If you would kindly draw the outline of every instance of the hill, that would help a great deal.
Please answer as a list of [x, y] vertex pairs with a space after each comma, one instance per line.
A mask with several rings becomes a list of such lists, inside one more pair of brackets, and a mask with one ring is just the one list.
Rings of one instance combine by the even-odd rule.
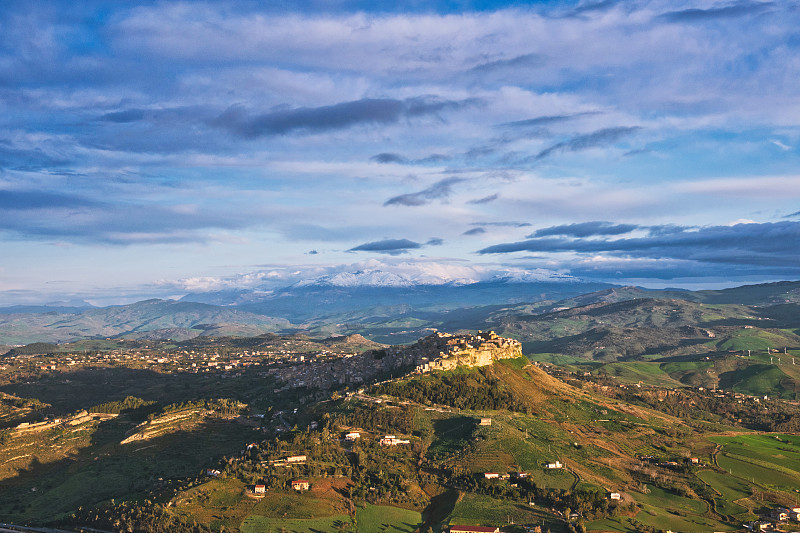
[[[1, 442], [0, 456], [0, 520], [110, 530], [181, 531], [349, 530], [441, 531], [449, 524], [505, 525], [504, 532], [542, 525], [552, 531], [647, 531], [667, 528], [680, 531], [728, 531], [777, 505], [791, 503], [800, 485], [800, 440], [787, 432], [800, 431], [800, 407], [787, 401], [685, 387], [677, 380], [657, 385], [630, 382], [637, 364], [653, 364], [675, 372], [691, 372], [692, 365], [711, 364], [723, 384], [735, 369], [724, 360], [616, 362], [578, 369], [528, 361], [515, 341], [484, 334], [434, 334], [413, 345], [384, 347], [357, 336], [322, 339], [266, 334], [248, 339], [198, 337], [182, 343], [47, 357], [33, 367], [28, 357], [11, 357], [0, 375]], [[320, 376], [338, 364], [363, 369], [357, 391], [352, 382], [297, 380], [298, 371]], [[599, 305], [563, 316], [606, 317], [609, 310]], [[383, 379], [375, 368], [411, 369], [397, 378]], [[635, 321], [635, 305], [613, 307], [620, 316]], [[643, 302], [644, 309], [657, 310], [656, 302]]]

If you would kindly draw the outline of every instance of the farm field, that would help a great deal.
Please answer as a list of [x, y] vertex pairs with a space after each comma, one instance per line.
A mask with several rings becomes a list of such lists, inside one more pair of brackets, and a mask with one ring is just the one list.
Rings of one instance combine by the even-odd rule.
[[711, 470], [705, 470], [697, 474], [698, 477], [709, 485], [722, 496], [715, 498], [716, 509], [718, 513], [725, 515], [737, 516], [748, 512], [748, 509], [734, 502], [750, 496], [752, 491], [750, 485], [738, 478], [733, 477], [729, 474], [722, 473]]
[[597, 372], [603, 372], [607, 375], [617, 378], [620, 382], [665, 387], [681, 387], [684, 385], [665, 372], [661, 364], [654, 362], [638, 362], [625, 362], [609, 363], [602, 366]]
[[380, 533], [384, 532], [399, 533], [413, 533], [422, 522], [422, 515], [418, 512], [394, 507], [366, 504], [366, 506], [357, 509], [356, 514], [357, 527], [359, 531]]
[[800, 438], [792, 435], [768, 434], [770, 435], [742, 435], [734, 437], [714, 437], [710, 440], [722, 445], [721, 451], [716, 458], [720, 467], [728, 471], [730, 475], [769, 488], [785, 491], [792, 491], [800, 490]]
[[327, 517], [302, 519], [282, 518], [273, 518], [256, 515], [248, 516], [241, 525], [239, 529], [242, 533], [277, 533], [283, 531], [287, 533], [313, 533], [323, 531], [328, 531], [347, 530], [353, 524], [348, 514]]

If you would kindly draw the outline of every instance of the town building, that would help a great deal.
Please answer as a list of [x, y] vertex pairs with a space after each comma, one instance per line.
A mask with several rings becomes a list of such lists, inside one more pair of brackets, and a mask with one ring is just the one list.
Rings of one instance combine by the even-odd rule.
[[295, 490], [300, 491], [309, 490], [310, 486], [310, 485], [309, 481], [305, 480], [293, 480], [291, 483], [291, 488]]
[[379, 444], [385, 446], [391, 446], [403, 444], [408, 444], [411, 442], [408, 440], [399, 439], [393, 435], [387, 435], [380, 439]]

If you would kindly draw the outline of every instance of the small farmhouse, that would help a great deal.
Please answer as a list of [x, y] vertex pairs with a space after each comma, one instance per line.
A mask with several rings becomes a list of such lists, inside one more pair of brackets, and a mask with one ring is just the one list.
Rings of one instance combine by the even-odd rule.
[[559, 469], [563, 467], [563, 466], [558, 460], [556, 461], [551, 463], [547, 463], [546, 468], [551, 469]]
[[350, 432], [345, 435], [345, 440], [351, 442], [355, 441], [361, 437], [359, 432]]
[[410, 442], [409, 440], [405, 440], [399, 439], [393, 435], [386, 435], [379, 441], [380, 445], [387, 446], [391, 446], [403, 444], [409, 444]]
[[291, 483], [291, 488], [295, 490], [300, 491], [309, 490], [310, 486], [310, 485], [309, 481], [305, 480], [293, 480]]

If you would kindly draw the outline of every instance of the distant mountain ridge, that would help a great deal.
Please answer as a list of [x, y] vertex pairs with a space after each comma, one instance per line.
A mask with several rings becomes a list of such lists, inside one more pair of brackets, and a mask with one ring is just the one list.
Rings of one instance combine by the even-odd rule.
[[[108, 338], [184, 340], [199, 336], [255, 336], [265, 333], [304, 333], [321, 336], [360, 334], [387, 344], [411, 343], [436, 328], [449, 330], [494, 328], [527, 342], [545, 342], [554, 338], [553, 324], [561, 324], [560, 337], [585, 334], [596, 327], [595, 337], [604, 328], [675, 328], [713, 323], [714, 312], [703, 306], [735, 304], [765, 309], [732, 308], [719, 315], [729, 323], [779, 327], [795, 327], [800, 291], [800, 281], [770, 283], [710, 291], [656, 290], [587, 282], [570, 278], [559, 281], [535, 281], [540, 275], [507, 275], [467, 284], [460, 280], [419, 283], [411, 277], [375, 270], [366, 270], [323, 277], [277, 289], [237, 289], [186, 295], [179, 300], [147, 300], [128, 305], [93, 308], [42, 306], [0, 308], [0, 344], [9, 345]], [[602, 343], [586, 348], [587, 352], [601, 352]], [[675, 330], [669, 335], [677, 339], [682, 333]], [[553, 278], [552, 272], [540, 277]]]
[[88, 309], [80, 312], [60, 313], [55, 312], [39, 313], [8, 314], [0, 315], [0, 342], [7, 344], [27, 344], [33, 342], [69, 342], [84, 338], [124, 337], [129, 338], [190, 338], [210, 329], [229, 325], [231, 330], [242, 330], [243, 334], [249, 335], [279, 330], [289, 325], [288, 320], [260, 315], [238, 310], [198, 303], [153, 299], [127, 305]]

